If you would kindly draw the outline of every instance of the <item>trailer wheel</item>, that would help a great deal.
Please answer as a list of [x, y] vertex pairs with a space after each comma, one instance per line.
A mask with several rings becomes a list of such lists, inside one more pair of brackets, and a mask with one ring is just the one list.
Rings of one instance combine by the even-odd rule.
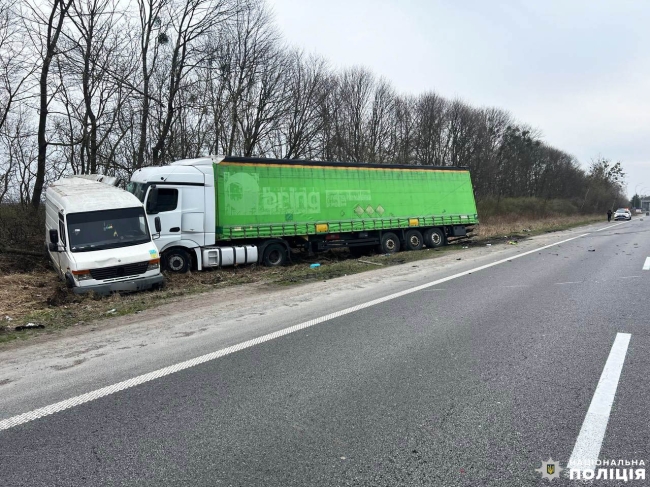
[[190, 256], [185, 250], [181, 249], [172, 249], [164, 253], [164, 266], [172, 272], [179, 273], [185, 273], [189, 270], [191, 262]]
[[407, 250], [421, 250], [424, 244], [423, 239], [421, 232], [417, 230], [408, 230], [405, 236], [406, 246]]
[[264, 265], [269, 267], [280, 266], [285, 265], [287, 261], [287, 252], [285, 246], [279, 243], [273, 243], [265, 247], [262, 261]]
[[400, 249], [400, 241], [398, 237], [393, 233], [389, 232], [382, 235], [380, 247], [382, 253], [387, 254], [397, 253]]
[[425, 232], [424, 237], [424, 244], [428, 247], [433, 248], [442, 247], [445, 243], [445, 236], [443, 231], [439, 228], [431, 228]]

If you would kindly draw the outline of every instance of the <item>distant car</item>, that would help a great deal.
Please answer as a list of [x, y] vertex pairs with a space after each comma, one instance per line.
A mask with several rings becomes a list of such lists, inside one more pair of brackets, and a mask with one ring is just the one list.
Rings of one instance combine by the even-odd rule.
[[620, 208], [619, 210], [618, 208], [614, 214], [614, 220], [631, 220], [631, 212], [628, 210], [624, 208]]

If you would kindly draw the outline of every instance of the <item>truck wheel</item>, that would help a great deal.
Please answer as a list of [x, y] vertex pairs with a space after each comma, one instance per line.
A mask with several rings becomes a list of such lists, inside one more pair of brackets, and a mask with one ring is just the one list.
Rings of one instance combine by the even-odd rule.
[[287, 261], [287, 251], [284, 245], [277, 243], [272, 243], [265, 248], [262, 261], [264, 265], [269, 267], [280, 266], [285, 265]]
[[425, 232], [424, 237], [424, 244], [428, 247], [433, 248], [442, 247], [445, 243], [445, 239], [444, 232], [439, 228], [431, 228]]
[[182, 249], [173, 249], [164, 253], [164, 260], [165, 268], [172, 272], [179, 273], [186, 273], [190, 269], [191, 259], [188, 253]]
[[423, 237], [420, 231], [416, 230], [410, 230], [406, 232], [405, 238], [407, 250], [418, 250], [422, 249], [423, 245]]
[[381, 252], [385, 254], [390, 254], [398, 252], [400, 249], [400, 241], [398, 237], [393, 233], [389, 232], [382, 235], [381, 241]]

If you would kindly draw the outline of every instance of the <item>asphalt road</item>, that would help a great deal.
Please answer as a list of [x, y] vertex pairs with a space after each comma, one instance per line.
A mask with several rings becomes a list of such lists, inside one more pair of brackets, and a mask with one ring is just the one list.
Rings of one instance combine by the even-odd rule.
[[[600, 407], [598, 419], [607, 423], [599, 458], [648, 462], [650, 441], [649, 384], [650, 356], [649, 309], [650, 271], [642, 269], [650, 253], [650, 220], [637, 219], [617, 226], [604, 224], [569, 232], [554, 240], [573, 239], [523, 256], [520, 248], [504, 249], [500, 256], [488, 255], [430, 271], [429, 280], [407, 281], [390, 286], [390, 275], [383, 275], [378, 288], [347, 293], [336, 310], [383, 296], [465, 272], [461, 276], [346, 314], [59, 412], [0, 431], [0, 484], [10, 486], [178, 485], [289, 486], [338, 485], [394, 486], [398, 485], [469, 486], [577, 485], [567, 478], [544, 480], [536, 470], [549, 456], [567, 466], [618, 333], [630, 334], [611, 409]], [[53, 387], [22, 393], [16, 388], [0, 390], [0, 420], [94, 389], [81, 380], [73, 388], [60, 384], [67, 396], [58, 398]], [[269, 318], [273, 331], [315, 318], [319, 300], [291, 314], [283, 313], [282, 325]], [[231, 335], [227, 343], [206, 339], [185, 356], [163, 355], [179, 361], [235, 344]], [[100, 388], [126, 378], [118, 365], [111, 383], [111, 367], [104, 367]], [[171, 365], [151, 359], [148, 370]], [[528, 243], [526, 252], [553, 242]], [[504, 263], [477, 270], [473, 268], [504, 259]], [[270, 331], [253, 325], [257, 337]], [[644, 481], [630, 481], [624, 485], [644, 485]], [[617, 485], [623, 481], [607, 481], [601, 485]], [[220, 322], [219, 314], [205, 319]]]

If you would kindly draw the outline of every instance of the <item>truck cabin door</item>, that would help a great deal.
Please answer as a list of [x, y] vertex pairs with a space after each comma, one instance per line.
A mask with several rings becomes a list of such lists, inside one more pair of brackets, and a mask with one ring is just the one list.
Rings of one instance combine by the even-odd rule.
[[161, 229], [160, 238], [154, 241], [160, 251], [171, 243], [181, 240], [182, 201], [182, 192], [180, 188], [161, 185], [157, 186], [153, 185], [148, 189], [145, 207], [148, 218], [148, 222], [151, 232], [155, 234], [155, 225], [154, 221], [156, 216], [160, 217], [161, 225]]

